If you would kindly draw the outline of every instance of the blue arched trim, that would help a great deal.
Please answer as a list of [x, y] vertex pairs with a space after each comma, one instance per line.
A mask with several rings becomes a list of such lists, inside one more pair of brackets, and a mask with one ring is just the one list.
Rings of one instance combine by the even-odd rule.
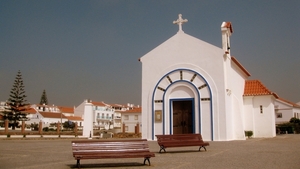
[[[210, 108], [211, 126], [211, 140], [214, 140], [213, 114], [212, 104], [213, 106], [212, 92], [209, 84], [205, 78], [200, 74], [197, 72], [193, 70], [184, 68], [179, 68], [181, 69], [175, 69], [166, 74], [161, 78], [160, 79], [155, 86], [155, 87], [152, 94], [152, 140], [154, 140], [154, 125], [155, 121], [154, 120], [155, 112], [154, 108], [155, 104], [155, 99], [154, 101], [155, 93], [156, 91], [158, 86], [163, 79], [170, 74], [177, 71], [189, 71], [194, 73], [201, 77], [205, 82], [206, 83], [209, 90], [210, 98]], [[197, 89], [198, 93], [198, 97], [199, 97], [198, 101], [199, 109], [199, 130], [201, 133], [201, 124], [200, 107], [201, 103], [200, 105], [201, 98], [200, 97], [199, 90]], [[165, 135], [165, 120], [164, 115], [163, 116], [163, 132]], [[193, 86], [197, 88], [193, 83], [189, 81], [183, 80], [179, 80], [181, 81], [188, 82], [192, 84]], [[162, 104], [164, 105], [165, 102], [164, 98], [165, 94], [166, 91], [165, 91], [163, 95], [163, 102]], [[175, 81], [168, 86], [166, 90], [173, 84], [174, 83], [179, 81]], [[162, 113], [164, 114], [165, 112], [164, 106], [163, 107], [163, 111]]]
[[[179, 80], [175, 81], [166, 88], [166, 91], [173, 85], [179, 82], [182, 82], [191, 84], [194, 88], [197, 93], [198, 101], [198, 105], [199, 105], [198, 109], [199, 115], [199, 130], [201, 133], [201, 127], [200, 123], [201, 118], [200, 105], [200, 93], [196, 86], [192, 83], [190, 81], [184, 80]], [[172, 119], [171, 121], [172, 117], [170, 114], [170, 133], [172, 133]], [[183, 98], [181, 99], [170, 99], [173, 100], [192, 100], [189, 98], [185, 99]], [[165, 134], [165, 129], [164, 125], [165, 127], [164, 120], [163, 123], [163, 134]], [[164, 92], [163, 97], [163, 102], [165, 102], [165, 100], [164, 100], [166, 92]], [[171, 103], [170, 101], [169, 106], [170, 110], [172, 110], [171, 107]], [[195, 105], [194, 103], [194, 99], [192, 99], [193, 101], [193, 106]], [[195, 111], [194, 107], [193, 110], [194, 111]], [[193, 124], [194, 126], [196, 125], [194, 124]], [[164, 108], [163, 109], [164, 111]]]

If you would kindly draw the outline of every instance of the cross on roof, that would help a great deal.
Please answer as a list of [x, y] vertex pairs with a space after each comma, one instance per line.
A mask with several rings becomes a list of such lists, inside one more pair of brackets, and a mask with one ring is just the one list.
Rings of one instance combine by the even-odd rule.
[[188, 22], [188, 20], [186, 19], [182, 19], [182, 14], [179, 14], [178, 17], [179, 18], [175, 21], [173, 21], [173, 24], [178, 24], [179, 26], [179, 31], [182, 31], [182, 24], [186, 22]]

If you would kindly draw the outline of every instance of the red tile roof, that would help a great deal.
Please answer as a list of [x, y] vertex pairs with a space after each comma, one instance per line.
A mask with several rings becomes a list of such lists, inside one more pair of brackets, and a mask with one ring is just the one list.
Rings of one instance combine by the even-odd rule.
[[22, 112], [30, 114], [36, 114], [38, 112], [33, 108], [29, 108], [23, 111]]
[[294, 107], [300, 108], [300, 105], [297, 104], [289, 101], [282, 98], [279, 98], [277, 99], [292, 105]]
[[[134, 107], [134, 108], [124, 111], [126, 113], [141, 113], [142, 112], [142, 108], [140, 107]], [[120, 111], [119, 110], [119, 112], [120, 112]]]
[[72, 107], [68, 107], [58, 106], [58, 108], [59, 108], [61, 112], [66, 113], [72, 113], [73, 115], [74, 111], [74, 108]]
[[40, 112], [41, 115], [45, 118], [64, 118], [65, 120], [66, 116], [60, 113], [46, 112]]
[[245, 96], [251, 96], [268, 95], [272, 95], [276, 98], [279, 98], [277, 94], [272, 92], [268, 89], [258, 80], [248, 80], [245, 82], [244, 95]]
[[83, 121], [83, 119], [81, 117], [77, 116], [66, 116], [66, 118], [70, 121]]
[[93, 105], [98, 106], [106, 106], [108, 105], [103, 102], [91, 102]]

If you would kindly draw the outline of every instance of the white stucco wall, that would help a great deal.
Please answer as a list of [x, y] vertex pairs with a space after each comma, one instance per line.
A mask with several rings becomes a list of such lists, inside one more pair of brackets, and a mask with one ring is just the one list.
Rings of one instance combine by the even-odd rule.
[[[213, 104], [212, 106], [213, 116], [213, 126], [214, 134], [213, 136], [215, 140], [228, 140], [228, 135], [227, 130], [229, 129], [226, 125], [226, 106], [225, 97], [226, 89], [225, 91], [223, 56], [224, 51], [220, 48], [214, 46], [191, 36], [181, 32], [179, 32], [162, 44], [145, 55], [140, 60], [142, 63], [142, 105], [143, 109], [142, 113], [143, 119], [143, 138], [152, 139], [152, 124], [150, 119], [152, 119], [152, 95], [156, 85], [161, 78], [171, 71], [182, 68], [192, 70], [198, 72], [207, 82], [211, 88]], [[203, 138], [207, 140], [211, 140], [211, 134], [203, 135]], [[204, 124], [209, 120], [203, 119]], [[158, 131], [157, 126], [153, 131]], [[164, 106], [168, 106], [165, 103]]]
[[78, 116], [83, 118], [84, 113], [84, 109], [86, 101], [86, 100], [83, 102], [78, 106], [74, 109], [74, 116]]
[[[271, 95], [266, 95], [264, 96], [259, 96], [245, 97], [245, 101], [244, 99], [245, 105], [244, 109], [245, 111], [245, 130], [249, 130], [253, 131], [253, 137], [275, 137], [276, 135], [275, 122], [275, 115], [274, 104], [275, 98]], [[262, 113], [261, 110], [260, 105], [261, 107], [262, 105]]]
[[228, 138], [228, 140], [245, 140], [245, 136], [244, 131], [245, 131], [244, 110], [244, 104], [243, 97], [245, 85], [245, 81], [248, 77], [243, 70], [240, 69], [231, 59], [231, 57], [227, 57], [226, 61], [227, 65], [226, 70], [227, 74], [226, 79], [227, 77], [225, 89], [226, 87], [226, 100], [228, 108], [227, 115]]
[[[290, 104], [280, 100], [276, 100], [275, 103], [275, 111], [276, 115], [275, 116], [276, 120], [276, 124], [284, 123], [289, 122], [292, 117], [294, 117], [295, 112], [296, 113], [300, 113], [300, 108], [292, 107], [294, 106]], [[283, 115], [280, 117], [278, 117], [278, 113], [279, 114]]]
[[91, 137], [89, 136], [93, 137], [93, 122], [95, 117], [94, 116], [93, 107], [92, 103], [86, 102], [85, 103], [84, 111], [83, 120], [84, 118], [83, 123], [83, 136], [86, 137]]
[[[122, 112], [122, 123], [126, 125], [124, 126], [127, 126], [128, 130], [124, 132], [133, 133], [135, 132], [135, 126], [139, 125], [140, 129], [140, 132], [142, 132], [141, 125], [142, 120], [141, 115], [141, 113], [131, 113], [133, 112], [128, 113]], [[127, 116], [128, 118], [128, 119], [124, 117]], [[137, 116], [137, 120], [136, 118]]]

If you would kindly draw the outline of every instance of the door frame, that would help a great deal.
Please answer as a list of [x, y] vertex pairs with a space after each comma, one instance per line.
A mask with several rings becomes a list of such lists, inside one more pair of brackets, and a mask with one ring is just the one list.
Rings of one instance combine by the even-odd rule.
[[195, 123], [196, 125], [195, 118], [195, 103], [194, 98], [177, 98], [173, 99], [170, 99], [169, 102], [169, 106], [170, 114], [169, 113], [170, 120], [169, 118], [170, 127], [169, 125], [170, 130], [170, 134], [173, 134], [173, 101], [191, 101], [192, 103], [192, 113], [191, 111], [192, 117], [192, 133], [195, 133]]

